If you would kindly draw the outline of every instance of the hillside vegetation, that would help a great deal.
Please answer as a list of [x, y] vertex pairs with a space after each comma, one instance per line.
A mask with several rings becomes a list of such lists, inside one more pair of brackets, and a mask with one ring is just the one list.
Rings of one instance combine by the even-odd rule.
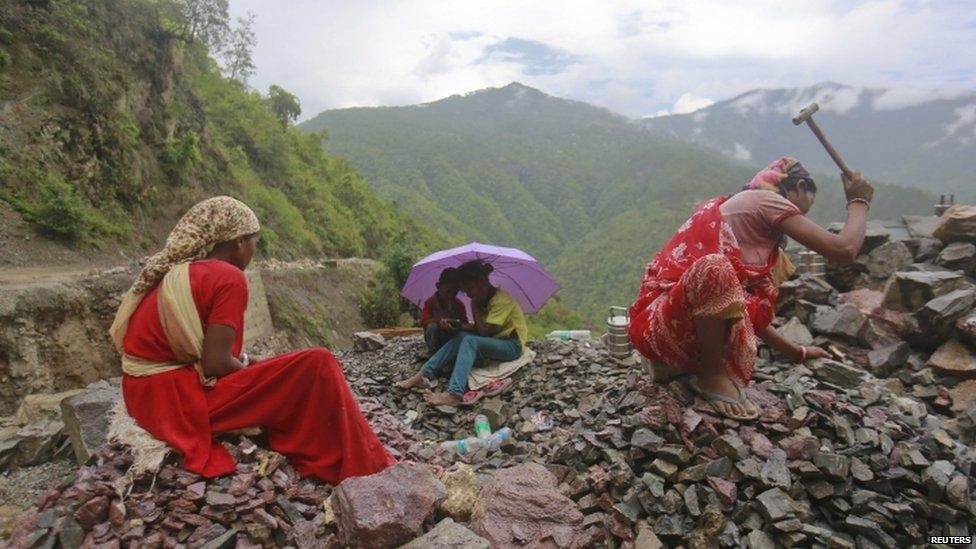
[[[522, 247], [546, 263], [562, 285], [563, 302], [596, 323], [610, 304], [625, 305], [631, 302], [646, 261], [701, 200], [735, 191], [755, 174], [756, 168], [646, 129], [622, 116], [582, 103], [555, 98], [515, 82], [507, 87], [484, 90], [417, 106], [329, 110], [298, 127], [308, 132], [329, 131], [329, 149], [345, 156], [365, 175], [367, 184], [384, 197], [397, 202], [407, 212], [454, 237]], [[933, 199], [923, 191], [880, 186], [871, 212], [875, 218], [888, 218], [905, 213], [929, 213]], [[821, 190], [812, 217], [825, 224], [843, 215], [843, 196], [837, 179], [818, 175]]]
[[228, 46], [246, 49], [224, 75], [214, 58], [218, 36], [205, 33], [188, 18], [188, 5], [174, 0], [86, 0], [14, 1], [0, 2], [0, 197], [45, 234], [73, 246], [140, 246], [147, 251], [160, 243], [145, 228], [160, 219], [173, 220], [195, 200], [222, 192], [239, 197], [255, 208], [266, 228], [262, 246], [269, 255], [377, 255], [395, 234], [408, 232], [418, 247], [426, 250], [441, 239], [368, 190], [361, 176], [343, 160], [323, 151], [323, 136], [299, 133], [290, 122], [299, 106], [288, 93], [274, 86], [269, 97], [251, 90], [242, 81], [250, 70], [246, 28], [231, 31], [226, 20], [226, 1], [216, 16], [227, 33]]

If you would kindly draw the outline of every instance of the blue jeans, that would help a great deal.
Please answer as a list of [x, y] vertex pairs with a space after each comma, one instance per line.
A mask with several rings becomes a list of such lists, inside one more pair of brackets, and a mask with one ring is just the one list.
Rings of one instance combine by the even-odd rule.
[[422, 368], [423, 375], [430, 379], [435, 379], [438, 373], [449, 361], [454, 360], [454, 368], [448, 386], [448, 392], [459, 399], [467, 389], [468, 377], [476, 360], [480, 358], [501, 361], [509, 361], [517, 359], [521, 355], [522, 349], [518, 339], [503, 339], [479, 336], [468, 332], [460, 332], [437, 351], [434, 355], [429, 358]]

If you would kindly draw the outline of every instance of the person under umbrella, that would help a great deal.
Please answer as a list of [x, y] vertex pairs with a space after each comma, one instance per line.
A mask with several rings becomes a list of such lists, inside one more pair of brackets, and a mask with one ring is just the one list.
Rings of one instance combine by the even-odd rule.
[[441, 271], [436, 287], [436, 292], [424, 302], [421, 314], [420, 323], [424, 330], [424, 337], [427, 348], [428, 356], [432, 355], [457, 334], [462, 324], [467, 323], [468, 318], [464, 305], [457, 297], [460, 287], [456, 269], [448, 267]]
[[464, 396], [467, 391], [469, 375], [477, 359], [482, 358], [501, 361], [516, 360], [521, 354], [527, 338], [527, 327], [523, 310], [517, 301], [507, 292], [491, 283], [489, 277], [493, 269], [492, 265], [474, 259], [463, 264], [458, 269], [458, 277], [463, 291], [470, 297], [473, 322], [461, 324], [461, 331], [430, 357], [416, 374], [396, 385], [401, 388], [408, 389], [418, 386], [425, 378], [435, 379], [441, 369], [454, 362], [447, 392], [424, 395], [426, 400], [433, 405], [455, 405], [464, 403]]

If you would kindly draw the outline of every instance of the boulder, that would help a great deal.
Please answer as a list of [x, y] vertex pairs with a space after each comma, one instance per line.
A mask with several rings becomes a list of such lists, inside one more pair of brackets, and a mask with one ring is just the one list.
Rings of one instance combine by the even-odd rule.
[[865, 315], [852, 305], [843, 304], [835, 308], [820, 307], [814, 315], [812, 325], [813, 331], [818, 333], [835, 336], [849, 340], [856, 338], [866, 320]]
[[809, 274], [804, 274], [794, 279], [783, 282], [778, 288], [779, 292], [778, 298], [780, 305], [784, 307], [794, 303], [796, 300], [801, 299], [819, 304], [828, 304], [831, 298], [837, 292], [827, 282], [820, 278]]
[[838, 297], [839, 302], [853, 305], [865, 315], [870, 315], [874, 314], [881, 309], [884, 299], [884, 295], [882, 292], [865, 288], [861, 288], [840, 294]]
[[861, 254], [853, 263], [845, 264], [827, 262], [825, 269], [825, 278], [833, 287], [842, 292], [850, 291], [856, 287], [863, 276], [866, 276], [867, 266], [867, 255]]
[[976, 206], [970, 205], [953, 205], [938, 220], [933, 231], [933, 237], [949, 243], [962, 241], [969, 242], [976, 242]]
[[896, 241], [888, 241], [873, 249], [868, 255], [866, 267], [869, 275], [873, 278], [881, 280], [887, 280], [892, 274], [903, 269], [914, 262], [914, 257], [907, 247], [902, 242]]
[[403, 462], [390, 467], [381, 472], [369, 476], [348, 478], [336, 487], [331, 499], [340, 540], [345, 544], [356, 547], [377, 548], [396, 546], [418, 536], [425, 520], [434, 512], [435, 508], [447, 495], [445, 487], [425, 465]]
[[476, 535], [464, 526], [455, 522], [450, 518], [446, 518], [441, 521], [431, 530], [424, 535], [402, 546], [401, 549], [488, 549], [490, 546], [487, 540]]
[[902, 271], [894, 274], [889, 280], [885, 288], [883, 305], [888, 308], [902, 311], [913, 312], [918, 310], [928, 301], [956, 290], [968, 288], [972, 286], [961, 274], [948, 271]]
[[928, 360], [927, 365], [937, 372], [961, 378], [976, 378], [976, 355], [964, 345], [956, 340], [950, 339], [936, 350]]
[[75, 389], [54, 394], [40, 393], [25, 396], [18, 409], [14, 418], [15, 422], [21, 425], [25, 425], [45, 420], [62, 421], [62, 414], [60, 405], [62, 400], [80, 393], [83, 389]]
[[70, 439], [78, 464], [85, 464], [98, 447], [105, 443], [109, 425], [109, 411], [121, 397], [120, 390], [104, 380], [89, 385], [81, 392], [60, 402], [65, 431]]
[[499, 470], [484, 488], [481, 493], [472, 515], [471, 527], [474, 532], [489, 540], [493, 547], [509, 547], [515, 545], [537, 545], [550, 536], [560, 547], [571, 546], [584, 517], [573, 501], [558, 491], [556, 477], [543, 466], [535, 463], [525, 463], [511, 468]]
[[938, 256], [936, 263], [949, 269], [962, 271], [966, 274], [972, 276], [976, 271], [976, 245], [966, 242], [954, 242], [945, 247]]
[[63, 438], [63, 424], [59, 421], [43, 419], [38, 422], [23, 426], [9, 426], [0, 430], [0, 471], [20, 466], [35, 465], [49, 460], [54, 454]]
[[353, 341], [354, 349], [361, 352], [374, 351], [383, 348], [386, 344], [386, 340], [381, 334], [365, 331], [353, 333]]
[[913, 334], [913, 343], [925, 347], [934, 347], [947, 339], [951, 333], [957, 320], [973, 308], [976, 303], [976, 290], [970, 289], [963, 289], [953, 291], [928, 301], [915, 315], [918, 322], [919, 329]]

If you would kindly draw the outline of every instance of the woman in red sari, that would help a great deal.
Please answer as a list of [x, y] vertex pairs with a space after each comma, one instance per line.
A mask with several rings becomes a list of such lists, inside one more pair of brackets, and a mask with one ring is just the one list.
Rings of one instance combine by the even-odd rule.
[[800, 163], [785, 156], [771, 163], [736, 195], [711, 199], [699, 207], [647, 266], [637, 299], [630, 308], [630, 338], [635, 348], [667, 373], [693, 372], [689, 387], [709, 402], [718, 413], [734, 419], [747, 420], [758, 417], [758, 407], [746, 398], [742, 388], [749, 383], [756, 358], [756, 336], [787, 356], [799, 361], [827, 356], [821, 348], [800, 346], [779, 335], [770, 325], [775, 313], [778, 283], [792, 267], [777, 245], [785, 235], [834, 262], [853, 262], [862, 245], [873, 187], [858, 174], [843, 180], [848, 201], [846, 222], [839, 234], [831, 234], [805, 217], [815, 200], [816, 184]]
[[192, 207], [177, 224], [162, 251], [150, 258], [121, 305], [110, 333], [123, 356], [122, 392], [127, 411], [144, 430], [182, 454], [184, 468], [209, 478], [234, 472], [235, 463], [227, 451], [212, 435], [253, 426], [266, 427], [270, 447], [286, 456], [301, 474], [335, 484], [348, 477], [372, 474], [394, 463], [362, 415], [336, 358], [326, 349], [306, 349], [259, 361], [241, 353], [244, 315], [248, 299], [247, 281], [243, 272], [254, 254], [260, 225], [248, 206], [230, 197], [214, 197]]

